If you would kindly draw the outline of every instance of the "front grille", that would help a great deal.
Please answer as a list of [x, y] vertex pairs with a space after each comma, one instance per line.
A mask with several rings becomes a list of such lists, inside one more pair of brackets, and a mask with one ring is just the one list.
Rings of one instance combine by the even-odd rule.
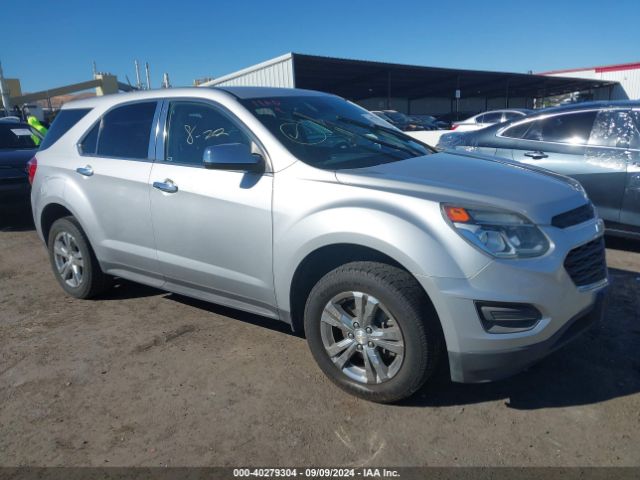
[[585, 222], [594, 218], [595, 217], [595, 213], [593, 205], [590, 202], [582, 206], [555, 216], [552, 219], [551, 225], [560, 228], [565, 228]]
[[605, 257], [605, 248], [604, 239], [601, 237], [574, 249], [569, 252], [564, 262], [564, 267], [572, 279], [576, 286], [580, 287], [590, 285], [606, 278], [607, 274], [607, 269]]

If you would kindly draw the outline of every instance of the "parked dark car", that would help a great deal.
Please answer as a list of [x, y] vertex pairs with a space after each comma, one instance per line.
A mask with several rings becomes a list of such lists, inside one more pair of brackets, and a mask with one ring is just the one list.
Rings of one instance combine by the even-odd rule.
[[460, 111], [456, 112], [452, 112], [441, 114], [436, 115], [436, 119], [444, 125], [446, 129], [451, 129], [454, 122], [470, 117], [479, 113], [478, 111]]
[[421, 123], [415, 122], [407, 115], [397, 111], [391, 110], [384, 110], [382, 111], [372, 111], [372, 113], [387, 121], [397, 128], [403, 131], [419, 131], [427, 129]]
[[39, 133], [34, 130], [26, 123], [11, 121], [0, 122], [0, 198], [2, 203], [14, 201], [28, 201], [29, 189], [27, 166], [28, 161], [34, 156], [42, 139]]
[[464, 150], [498, 156], [541, 167], [575, 178], [582, 184], [606, 224], [607, 233], [640, 238], [640, 101], [621, 101], [617, 102], [591, 102], [551, 108], [515, 121], [496, 125], [477, 131], [444, 134], [437, 147], [444, 149]]
[[431, 115], [424, 115], [411, 115], [410, 117], [414, 123], [424, 126], [426, 130], [436, 130], [449, 129], [450, 125], [449, 123], [439, 120], [435, 117]]

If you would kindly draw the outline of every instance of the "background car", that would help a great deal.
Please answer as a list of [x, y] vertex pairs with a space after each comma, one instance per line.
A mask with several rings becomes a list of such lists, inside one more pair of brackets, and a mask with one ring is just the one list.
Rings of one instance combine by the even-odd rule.
[[434, 116], [430, 115], [411, 115], [411, 118], [417, 123], [419, 123], [431, 130], [439, 130], [450, 129], [450, 122], [443, 121], [438, 119]]
[[605, 221], [609, 233], [628, 236], [640, 237], [640, 101], [624, 101], [620, 102], [592, 102], [551, 108], [522, 119], [472, 132], [452, 133], [441, 136], [438, 147], [444, 149], [460, 149], [504, 157], [528, 164], [545, 168], [577, 179], [583, 186]]
[[42, 139], [39, 133], [32, 129], [28, 124], [12, 120], [0, 122], [0, 196], [3, 203], [10, 201], [28, 201], [29, 187], [27, 173], [27, 163], [35, 154]]
[[533, 113], [533, 110], [525, 109], [506, 109], [504, 110], [496, 110], [480, 113], [460, 122], [453, 122], [451, 130], [463, 131], [478, 130], [493, 125], [522, 118], [527, 115]]
[[22, 121], [22, 119], [20, 117], [16, 116], [7, 116], [3, 117], [0, 117], [0, 123], [21, 123]]
[[371, 111], [376, 115], [395, 126], [397, 128], [403, 131], [418, 131], [427, 129], [421, 124], [413, 120], [409, 116], [397, 111], [391, 110], [385, 110], [383, 111]]

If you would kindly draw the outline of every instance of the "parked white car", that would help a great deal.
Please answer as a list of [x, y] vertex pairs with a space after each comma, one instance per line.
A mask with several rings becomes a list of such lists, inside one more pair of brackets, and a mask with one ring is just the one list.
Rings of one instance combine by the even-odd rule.
[[504, 110], [494, 110], [481, 113], [462, 121], [453, 123], [451, 130], [460, 131], [468, 131], [481, 129], [492, 125], [518, 119], [527, 115], [533, 112], [532, 110], [524, 109], [506, 109]]

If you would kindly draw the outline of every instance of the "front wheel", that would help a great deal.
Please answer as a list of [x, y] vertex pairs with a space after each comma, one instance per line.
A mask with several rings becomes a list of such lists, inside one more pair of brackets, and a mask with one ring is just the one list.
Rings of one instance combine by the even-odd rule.
[[441, 330], [436, 314], [416, 280], [407, 272], [394, 266], [373, 262], [354, 262], [342, 266], [326, 274], [311, 291], [305, 309], [305, 332], [310, 349], [319, 366], [332, 381], [345, 390], [368, 400], [386, 403], [400, 400], [411, 395], [423, 385], [435, 369], [443, 343]]

